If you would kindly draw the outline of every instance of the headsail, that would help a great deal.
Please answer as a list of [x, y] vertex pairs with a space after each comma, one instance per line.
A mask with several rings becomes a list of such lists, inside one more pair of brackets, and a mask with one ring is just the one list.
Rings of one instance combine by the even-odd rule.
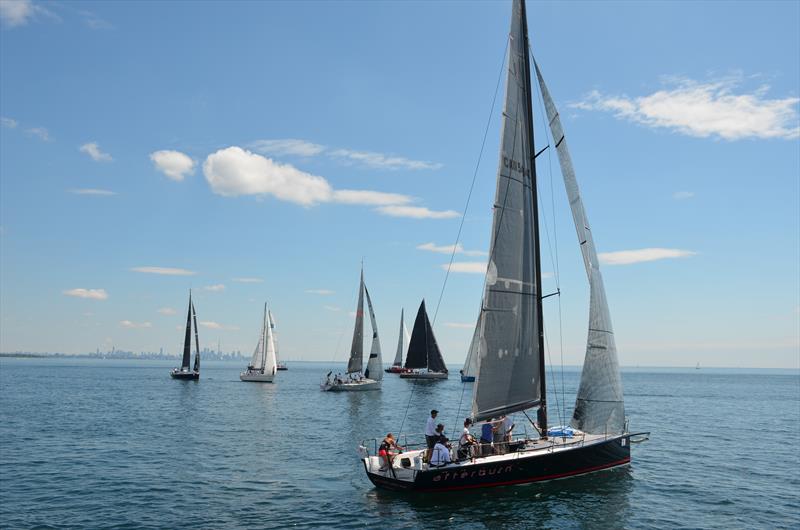
[[268, 322], [270, 327], [272, 331], [273, 340], [275, 349], [276, 357], [276, 363], [279, 363], [278, 358], [279, 360], [279, 352], [278, 337], [275, 331], [275, 323], [274, 318], [270, 310], [268, 310]]
[[425, 301], [423, 300], [421, 304], [416, 317], [409, 344], [405, 367], [409, 369], [418, 369], [427, 367], [430, 371], [443, 372], [448, 372], [445, 365], [426, 312]]
[[533, 407], [540, 403], [540, 366], [539, 327], [540, 317], [537, 313], [537, 299], [540, 295], [536, 271], [536, 227], [533, 182], [532, 126], [526, 41], [527, 33], [523, 4], [518, 0], [514, 0], [509, 41], [509, 57], [500, 151], [489, 260], [481, 313], [479, 376], [474, 390], [472, 410], [473, 419], [478, 421]]
[[397, 348], [396, 354], [393, 363], [393, 367], [401, 367], [403, 356], [408, 348], [408, 346], [410, 339], [409, 333], [404, 322], [404, 310], [401, 309], [400, 327]]
[[592, 434], [615, 434], [623, 432], [625, 420], [623, 396], [615, 343], [607, 301], [595, 246], [581, 197], [559, 115], [537, 64], [534, 65], [557, 153], [590, 286], [589, 328], [586, 354], [573, 417], [570, 423], [573, 427]]
[[364, 288], [363, 268], [360, 279], [358, 302], [356, 310], [356, 317], [353, 338], [351, 348], [350, 356], [347, 369], [347, 373], [361, 372], [363, 365], [363, 333], [364, 327], [363, 316]]
[[468, 354], [461, 372], [461, 375], [465, 377], [474, 377], [477, 375], [478, 367], [478, 362], [480, 351], [480, 333], [481, 319], [480, 315], [476, 324], [472, 339], [469, 347]]
[[265, 308], [265, 321], [264, 326], [266, 331], [264, 338], [264, 350], [263, 373], [274, 375], [276, 372], [277, 365], [276, 356], [276, 350], [272, 328], [268, 315], [269, 311]]
[[365, 285], [364, 290], [366, 297], [372, 330], [372, 342], [366, 370], [364, 373], [364, 377], [377, 381], [382, 380], [383, 375], [381, 349], [380, 344], [375, 316], [371, 299], [368, 290]]
[[182, 362], [181, 367], [181, 371], [188, 371], [190, 367], [191, 347], [191, 325], [192, 307], [191, 290], [190, 293], [189, 304], [188, 309], [186, 327]]

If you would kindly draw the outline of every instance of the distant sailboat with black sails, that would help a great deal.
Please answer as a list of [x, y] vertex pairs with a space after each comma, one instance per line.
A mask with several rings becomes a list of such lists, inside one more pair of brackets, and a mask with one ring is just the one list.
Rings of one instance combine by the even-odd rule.
[[[630, 433], [625, 415], [621, 381], [608, 306], [593, 239], [576, 180], [560, 119], [538, 67], [530, 58], [525, 0], [513, 0], [508, 49], [505, 106], [502, 114], [501, 143], [497, 174], [490, 251], [476, 339], [477, 369], [473, 388], [471, 418], [477, 424], [497, 423], [500, 418], [520, 412], [537, 434], [523, 434], [476, 446], [452, 461], [434, 465], [424, 461], [425, 449], [410, 446], [385, 469], [383, 458], [375, 454], [377, 441], [363, 442], [359, 450], [367, 476], [377, 486], [393, 490], [444, 491], [538, 482], [575, 476], [627, 465], [631, 462], [631, 443], [646, 439], [647, 433]], [[589, 327], [585, 361], [570, 426], [548, 429], [545, 359], [538, 212], [531, 79], [531, 69], [535, 71], [560, 165], [589, 283]], [[538, 422], [530, 420], [527, 410], [537, 408]]]
[[[175, 379], [190, 380], [198, 380], [200, 368], [200, 354], [196, 315], [190, 290], [189, 302], [185, 333], [182, 361], [181, 367], [173, 369], [170, 373], [170, 376]], [[190, 370], [191, 352], [191, 336], [192, 326], [193, 324], [196, 350], [194, 365]]]
[[400, 373], [400, 377], [406, 379], [434, 380], [447, 379], [448, 371], [445, 364], [426, 311], [425, 301], [423, 300], [419, 308], [410, 339], [404, 371]]

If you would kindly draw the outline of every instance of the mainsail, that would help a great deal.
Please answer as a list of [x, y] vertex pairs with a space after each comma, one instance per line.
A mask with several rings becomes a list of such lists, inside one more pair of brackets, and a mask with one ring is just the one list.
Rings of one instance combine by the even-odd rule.
[[381, 381], [383, 376], [381, 350], [376, 321], [371, 298], [367, 289], [364, 285], [364, 291], [366, 296], [372, 330], [372, 342], [366, 370], [364, 374], [365, 377], [376, 381]]
[[182, 363], [181, 366], [181, 371], [188, 371], [190, 367], [191, 347], [191, 325], [192, 309], [191, 290], [190, 292], [189, 303], [187, 317]]
[[393, 363], [393, 367], [402, 367], [402, 359], [404, 354], [408, 348], [410, 337], [404, 322], [404, 310], [401, 309], [401, 314], [399, 335], [396, 354]]
[[275, 331], [275, 323], [274, 318], [270, 310], [268, 310], [268, 322], [270, 327], [272, 331], [272, 335], [275, 349], [276, 357], [276, 363], [279, 363], [278, 358], [279, 353], [278, 338], [277, 334]]
[[519, 0], [514, 0], [509, 41], [509, 54], [505, 101], [489, 260], [481, 312], [479, 375], [473, 396], [472, 415], [476, 422], [540, 405], [541, 354], [539, 337], [541, 317], [537, 312], [540, 289], [537, 284], [536, 229], [532, 135], [532, 120], [527, 49], [527, 31], [524, 8]]
[[581, 197], [559, 114], [551, 97], [538, 65], [534, 63], [539, 84], [556, 149], [590, 286], [589, 327], [586, 354], [573, 417], [570, 423], [573, 427], [592, 434], [618, 434], [624, 431], [625, 417], [622, 386], [609, 310], [595, 246]]
[[268, 374], [275, 375], [277, 366], [276, 353], [276, 348], [272, 328], [271, 321], [268, 316], [269, 312], [265, 304], [265, 319], [264, 326], [265, 330], [264, 339], [264, 358], [262, 368], [264, 374]]
[[356, 317], [350, 356], [347, 369], [347, 373], [354, 373], [362, 371], [363, 363], [363, 338], [364, 324], [363, 320], [364, 286], [363, 268], [360, 279], [358, 302], [356, 310]]
[[257, 370], [264, 370], [266, 359], [265, 353], [267, 320], [266, 321], [268, 312], [266, 303], [265, 302], [264, 311], [264, 315], [262, 323], [262, 328], [259, 336], [259, 340], [250, 363], [250, 368]]
[[194, 366], [194, 371], [199, 373], [200, 365], [200, 353], [198, 331], [195, 308], [194, 309], [193, 303], [190, 302], [193, 320], [195, 339], [196, 348], [196, 352]]
[[409, 344], [405, 367], [408, 369], [415, 369], [428, 368], [428, 370], [438, 372], [448, 372], [437, 343], [427, 314], [424, 299], [420, 306], [416, 317]]

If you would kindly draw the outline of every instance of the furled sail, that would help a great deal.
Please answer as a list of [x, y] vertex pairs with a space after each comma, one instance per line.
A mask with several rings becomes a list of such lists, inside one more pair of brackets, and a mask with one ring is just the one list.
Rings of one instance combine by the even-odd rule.
[[187, 317], [182, 363], [181, 366], [181, 371], [188, 371], [190, 366], [191, 348], [191, 323], [192, 309], [191, 290], [190, 292], [189, 303]]
[[266, 329], [264, 340], [264, 356], [263, 373], [275, 375], [277, 366], [276, 354], [276, 350], [272, 328], [267, 315], [269, 314], [267, 309], [265, 307], [265, 331]]
[[509, 41], [508, 69], [500, 151], [489, 260], [481, 316], [479, 373], [473, 395], [472, 415], [475, 422], [533, 407], [540, 403], [540, 361], [537, 301], [541, 289], [536, 285], [535, 244], [536, 237], [532, 185], [533, 170], [532, 162], [530, 94], [527, 88], [528, 70], [523, 6], [519, 0], [514, 0]]
[[623, 432], [625, 420], [622, 386], [609, 310], [595, 246], [583, 204], [558, 112], [548, 90], [538, 65], [534, 63], [539, 84], [556, 149], [590, 286], [589, 328], [586, 354], [573, 417], [570, 423], [573, 427], [592, 434], [617, 434]]
[[415, 369], [428, 368], [428, 370], [438, 372], [448, 372], [446, 367], [431, 327], [426, 310], [425, 301], [423, 300], [418, 311], [410, 339], [406, 361], [405, 368], [410, 369]]
[[469, 347], [468, 354], [461, 372], [462, 376], [469, 377], [474, 377], [477, 375], [480, 344], [480, 332], [481, 320], [480, 316], [476, 324], [472, 339]]
[[401, 309], [400, 327], [397, 348], [396, 354], [393, 363], [394, 368], [402, 366], [402, 358], [408, 347], [410, 336], [404, 322], [404, 310]]
[[381, 349], [380, 344], [375, 316], [371, 299], [368, 290], [365, 285], [364, 290], [366, 297], [372, 330], [372, 342], [366, 370], [364, 374], [365, 377], [376, 381], [382, 380], [383, 375]]
[[364, 286], [363, 271], [362, 269], [360, 280], [358, 302], [356, 310], [356, 317], [350, 356], [347, 369], [347, 373], [354, 373], [362, 371], [363, 363], [363, 337], [364, 325], [363, 318]]
[[200, 365], [200, 353], [198, 331], [195, 308], [191, 302], [191, 308], [194, 328], [196, 351], [194, 366], [194, 371], [199, 373]]

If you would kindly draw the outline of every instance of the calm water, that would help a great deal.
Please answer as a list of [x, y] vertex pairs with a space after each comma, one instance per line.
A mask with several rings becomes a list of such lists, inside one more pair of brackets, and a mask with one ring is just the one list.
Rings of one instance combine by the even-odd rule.
[[[114, 527], [118, 528], [355, 527], [412, 528], [432, 527], [471, 528], [648, 528], [800, 528], [800, 377], [795, 373], [763, 373], [704, 370], [666, 371], [625, 371], [623, 377], [631, 429], [652, 430], [651, 441], [633, 447], [633, 467], [552, 483], [427, 496], [377, 491], [368, 481], [354, 451], [360, 439], [398, 431], [407, 406], [408, 416], [403, 432], [421, 432], [429, 409], [438, 408], [448, 431], [468, 413], [470, 394], [457, 379], [418, 385], [387, 374], [382, 392], [335, 394], [319, 392], [317, 384], [330, 367], [323, 364], [292, 363], [274, 385], [239, 382], [239, 364], [206, 363], [200, 382], [172, 381], [168, 376], [169, 362], [3, 359], [0, 363], [0, 525], [10, 528]], [[571, 408], [579, 374], [569, 370], [564, 373], [567, 402]], [[558, 423], [554, 396], [550, 396], [552, 424]]]

